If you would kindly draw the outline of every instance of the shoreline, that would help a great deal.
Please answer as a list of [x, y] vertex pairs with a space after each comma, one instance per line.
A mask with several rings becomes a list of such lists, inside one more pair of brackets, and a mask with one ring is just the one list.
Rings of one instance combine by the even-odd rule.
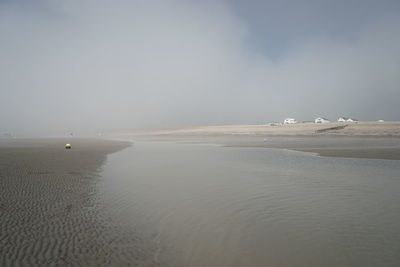
[[270, 126], [272, 125], [229, 125], [209, 126], [189, 127], [183, 128], [161, 129], [119, 132], [114, 132], [113, 135], [128, 136], [215, 136], [301, 136], [332, 136], [381, 137], [400, 137], [400, 122], [395, 121], [393, 122], [362, 122], [344, 123], [340, 122], [320, 123], [301, 123]]
[[333, 157], [383, 159], [400, 160], [400, 122], [377, 122], [362, 122], [344, 123], [340, 122], [320, 123], [302, 123], [272, 126], [268, 125], [236, 125], [208, 126], [168, 129], [163, 129], [147, 131], [137, 131], [113, 133], [113, 135], [129, 139], [142, 139], [159, 140], [166, 139], [179, 141], [212, 142], [225, 146], [279, 148], [305, 152], [309, 152], [316, 153], [321, 156]]
[[331, 148], [327, 149], [323, 148], [293, 148], [289, 146], [285, 147], [259, 146], [233, 145], [227, 145], [224, 147], [231, 147], [254, 148], [281, 149], [308, 153], [323, 157], [351, 158], [366, 159], [396, 160], [400, 160], [400, 148], [394, 149], [389, 149], [383, 148], [379, 149], [363, 148], [352, 148], [348, 149], [342, 148]]
[[136, 140], [153, 141], [162, 141], [183, 143], [204, 144], [214, 144], [226, 147], [261, 148], [284, 149], [303, 152], [308, 152], [325, 157], [358, 158], [373, 159], [400, 160], [400, 138], [391, 136], [329, 136], [325, 135], [315, 136], [239, 136], [230, 136], [226, 135], [216, 136], [200, 136], [164, 135], [162, 136], [136, 136]]

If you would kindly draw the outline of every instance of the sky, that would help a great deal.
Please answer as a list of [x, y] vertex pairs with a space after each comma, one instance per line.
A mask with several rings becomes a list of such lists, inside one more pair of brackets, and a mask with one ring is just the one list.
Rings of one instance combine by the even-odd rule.
[[400, 1], [308, 0], [285, 1], [251, 0], [208, 0], [202, 1], [176, 0], [116, 1], [94, 0], [0, 0], [0, 134], [9, 133], [24, 135], [47, 135], [56, 133], [178, 127], [203, 125], [246, 124], [261, 124], [293, 117], [300, 121], [309, 121], [319, 116], [334, 120], [341, 116], [352, 117], [362, 120], [400, 120]]

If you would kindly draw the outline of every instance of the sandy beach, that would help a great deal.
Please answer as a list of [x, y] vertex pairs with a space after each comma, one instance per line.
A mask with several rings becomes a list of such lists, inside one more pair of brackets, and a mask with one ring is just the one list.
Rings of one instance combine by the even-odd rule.
[[[0, 266], [81, 265], [105, 265], [112, 264], [114, 258], [121, 258], [121, 255], [110, 255], [107, 246], [114, 246], [112, 240], [115, 236], [106, 219], [101, 217], [96, 206], [96, 183], [98, 179], [98, 173], [108, 154], [116, 152], [129, 146], [131, 143], [88, 139], [71, 139], [32, 139], [28, 140], [14, 139], [0, 139], [0, 250]], [[68, 150], [64, 148], [66, 143], [72, 143], [72, 149]], [[120, 252], [125, 253], [122, 248]]]
[[335, 123], [301, 123], [285, 125], [239, 125], [209, 126], [185, 128], [152, 130], [153, 131], [136, 131], [114, 134], [114, 136], [133, 139], [148, 138], [155, 140], [169, 140], [195, 142], [215, 143], [227, 146], [244, 147], [257, 147], [287, 149], [299, 151], [315, 153], [321, 156], [356, 158], [387, 159], [396, 160], [400, 160], [400, 122], [368, 122], [346, 123], [333, 122]]
[[225, 135], [230, 136], [234, 135], [253, 136], [327, 136], [325, 135], [334, 136], [400, 136], [400, 122], [360, 122], [344, 123], [340, 122], [322, 123], [301, 123], [281, 125], [233, 125], [211, 126], [206, 126], [170, 129], [162, 129], [147, 131], [137, 131], [131, 133], [137, 135], [168, 136], [168, 135], [181, 136], [216, 136]]
[[[286, 149], [311, 152], [329, 156], [399, 159], [399, 137], [283, 136], [167, 136], [144, 136], [130, 148], [131, 143], [90, 139], [38, 139], [22, 140], [16, 139], [0, 140], [0, 266], [260, 266], [320, 266], [327, 262], [354, 263], [350, 266], [386, 265], [398, 262], [398, 241], [397, 212], [381, 213], [382, 209], [398, 210], [397, 193], [398, 163], [393, 161], [368, 161], [322, 158], [281, 150]], [[72, 143], [72, 149], [65, 150], [65, 143]], [[385, 179], [385, 188], [376, 192], [382, 186], [381, 179]], [[343, 218], [344, 224], [338, 224], [335, 218]], [[347, 251], [356, 251], [350, 259]], [[381, 218], [385, 227], [379, 228]], [[336, 235], [344, 230], [345, 236]], [[195, 145], [195, 143], [219, 145]], [[352, 225], [362, 225], [355, 229]]]

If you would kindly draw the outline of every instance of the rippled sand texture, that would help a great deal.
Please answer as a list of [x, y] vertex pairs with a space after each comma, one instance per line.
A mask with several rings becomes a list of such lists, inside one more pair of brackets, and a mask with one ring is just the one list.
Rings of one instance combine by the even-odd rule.
[[[102, 265], [131, 265], [135, 264], [146, 265], [141, 261], [140, 240], [131, 235], [126, 235], [122, 229], [114, 229], [112, 219], [102, 215], [100, 207], [96, 205], [98, 174], [99, 168], [105, 160], [107, 154], [120, 150], [129, 145], [129, 143], [94, 140], [70, 140], [55, 139], [51, 140], [18, 140], [10, 141], [0, 140], [0, 266], [15, 265], [19, 266], [58, 265], [79, 265], [83, 266]], [[72, 150], [66, 150], [63, 146], [68, 142], [72, 142]]]

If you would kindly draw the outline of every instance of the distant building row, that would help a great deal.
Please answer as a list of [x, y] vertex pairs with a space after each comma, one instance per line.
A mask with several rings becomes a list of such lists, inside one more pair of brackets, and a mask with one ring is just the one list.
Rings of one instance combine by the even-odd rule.
[[351, 118], [341, 117], [336, 121], [341, 122], [358, 122], [358, 120]]
[[[341, 117], [336, 121], [341, 122], [357, 122], [359, 121], [353, 118]], [[319, 117], [314, 120], [315, 123], [329, 123], [330, 121], [328, 119], [321, 117]], [[293, 118], [286, 118], [283, 123], [286, 124], [294, 124], [298, 122]]]

